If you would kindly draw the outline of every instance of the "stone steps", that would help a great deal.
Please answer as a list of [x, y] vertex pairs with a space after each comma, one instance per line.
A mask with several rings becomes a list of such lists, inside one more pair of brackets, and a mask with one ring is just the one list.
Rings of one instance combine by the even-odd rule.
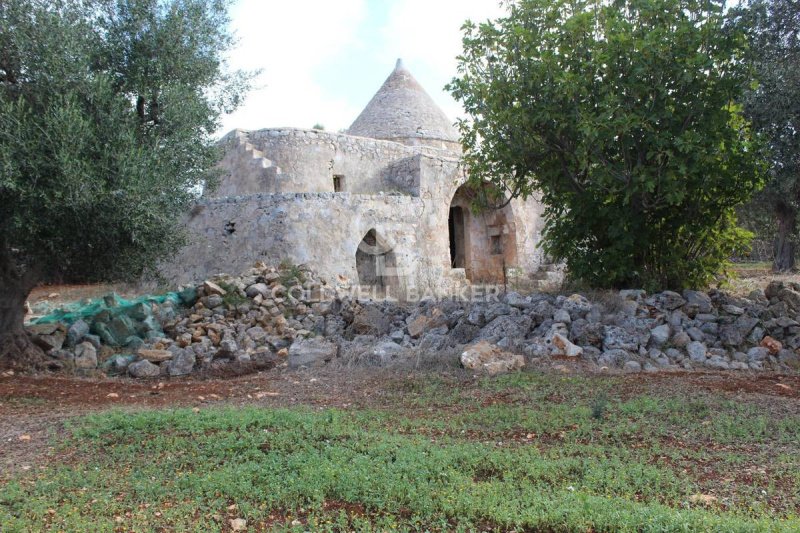
[[236, 135], [239, 151], [246, 155], [250, 155], [249, 163], [256, 168], [265, 170], [265, 177], [270, 178], [275, 178], [282, 173], [281, 169], [274, 162], [267, 158], [263, 152], [255, 148], [253, 144], [249, 142], [249, 133], [242, 130], [237, 130]]

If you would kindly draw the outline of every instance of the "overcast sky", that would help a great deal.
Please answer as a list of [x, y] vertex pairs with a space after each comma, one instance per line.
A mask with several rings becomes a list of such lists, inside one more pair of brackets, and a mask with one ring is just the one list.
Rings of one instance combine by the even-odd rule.
[[222, 134], [234, 128], [254, 129], [285, 126], [307, 128], [319, 123], [332, 131], [347, 128], [357, 116], [393, 69], [397, 58], [402, 58], [406, 66], [451, 119], [461, 115], [461, 107], [442, 88], [455, 75], [456, 57], [461, 51], [461, 26], [465, 20], [481, 21], [504, 14], [498, 0], [240, 0], [232, 7], [232, 27], [241, 42], [231, 57], [231, 67], [263, 70], [255, 88], [238, 112], [223, 118]]

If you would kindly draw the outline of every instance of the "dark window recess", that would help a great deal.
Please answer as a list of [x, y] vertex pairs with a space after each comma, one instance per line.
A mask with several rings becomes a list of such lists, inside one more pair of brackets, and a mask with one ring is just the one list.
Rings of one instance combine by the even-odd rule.
[[497, 235], [495, 236], [491, 236], [491, 251], [492, 255], [502, 255], [503, 253], [502, 236]]
[[344, 176], [340, 175], [334, 175], [333, 180], [334, 192], [343, 192], [344, 188]]
[[235, 222], [227, 222], [225, 226], [225, 231], [227, 235], [231, 235], [231, 234], [235, 233], [236, 229], [235, 226]]

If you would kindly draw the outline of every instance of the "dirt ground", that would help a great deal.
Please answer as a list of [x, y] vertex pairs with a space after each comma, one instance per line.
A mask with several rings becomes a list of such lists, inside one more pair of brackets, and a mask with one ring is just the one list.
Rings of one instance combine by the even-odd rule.
[[[321, 369], [302, 371], [276, 370], [236, 377], [190, 378], [156, 381], [104, 378], [83, 378], [49, 375], [0, 375], [0, 469], [0, 480], [46, 463], [53, 453], [53, 438], [63, 431], [63, 423], [74, 417], [109, 409], [140, 409], [174, 407], [192, 407], [203, 408], [215, 405], [256, 405], [269, 408], [302, 405], [314, 408], [334, 407], [342, 409], [394, 407], [400, 390], [411, 380], [423, 380], [432, 375], [394, 369]], [[690, 390], [714, 391], [733, 399], [744, 397], [767, 406], [800, 399], [800, 376], [767, 373], [676, 372], [654, 374], [614, 375], [621, 382], [616, 389], [621, 397], [650, 391], [680, 395]], [[436, 379], [443, 379], [466, 394], [482, 395], [474, 375], [466, 371], [435, 372]], [[530, 370], [562, 374], [587, 373], [578, 362], [563, 361], [553, 367]], [[592, 379], [609, 379], [608, 375], [595, 374]]]

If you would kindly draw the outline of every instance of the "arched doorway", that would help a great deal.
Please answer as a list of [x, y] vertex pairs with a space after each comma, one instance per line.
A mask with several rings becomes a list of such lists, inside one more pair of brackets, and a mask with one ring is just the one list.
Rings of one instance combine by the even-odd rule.
[[398, 297], [399, 279], [397, 272], [396, 256], [391, 246], [378, 235], [377, 231], [373, 228], [366, 233], [359, 244], [355, 255], [359, 284], [363, 287], [373, 287], [379, 296], [391, 296]]
[[485, 208], [477, 212], [470, 211], [477, 194], [471, 185], [465, 184], [457, 189], [450, 204], [448, 216], [448, 231], [451, 268], [458, 269], [463, 268], [466, 276], [471, 282], [486, 283], [505, 283], [507, 269], [517, 265], [517, 251], [516, 226], [513, 212], [510, 203], [500, 208]]

